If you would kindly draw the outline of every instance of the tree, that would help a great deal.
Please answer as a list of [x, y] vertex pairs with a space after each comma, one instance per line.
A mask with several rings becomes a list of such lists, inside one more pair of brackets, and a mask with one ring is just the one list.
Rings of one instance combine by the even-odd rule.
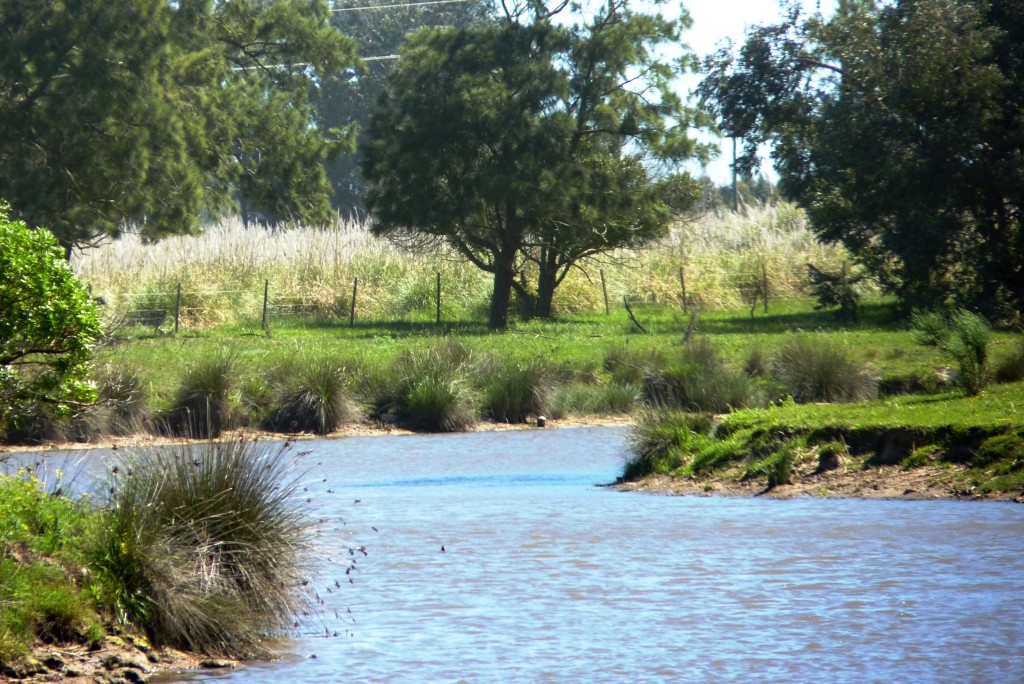
[[92, 346], [100, 333], [96, 311], [89, 295], [72, 273], [54, 236], [44, 229], [32, 230], [22, 222], [10, 220], [8, 206], [0, 202], [0, 434], [19, 429], [19, 422], [29, 414], [33, 404], [41, 402], [49, 405], [57, 414], [68, 414], [83, 404], [95, 401], [95, 387], [87, 380]]
[[250, 209], [270, 217], [322, 222], [330, 217], [329, 190], [322, 161], [352, 145], [350, 134], [315, 127], [309, 99], [318, 80], [356, 63], [353, 44], [328, 26], [328, 6], [321, 0], [127, 0], [119, 3], [102, 0], [24, 0], [0, 4], [0, 195], [9, 198], [14, 214], [32, 225], [49, 225], [66, 251], [118, 232], [130, 221], [148, 238], [197, 231], [202, 216], [230, 210], [240, 194]]
[[[396, 63], [394, 58], [410, 33], [422, 27], [452, 26], [460, 29], [479, 23], [489, 16], [491, 3], [483, 0], [438, 4], [395, 6], [393, 0], [362, 0], [345, 5], [359, 5], [367, 9], [336, 11], [331, 15], [331, 26], [358, 43], [360, 54], [366, 57], [364, 68], [357, 71], [344, 71], [323, 81], [317, 89], [314, 102], [316, 119], [320, 128], [358, 129], [359, 143], [365, 146], [370, 108], [384, 90], [386, 81]], [[363, 156], [357, 151], [352, 154], [338, 155], [324, 165], [333, 192], [332, 205], [344, 211], [362, 210], [365, 182], [360, 171]]]
[[711, 57], [700, 93], [721, 118], [723, 130], [746, 141], [745, 166], [753, 167], [758, 145], [771, 141], [782, 192], [804, 207], [820, 239], [843, 244], [909, 307], [955, 302], [994, 314], [1024, 311], [1024, 159], [1020, 156], [1024, 135], [1024, 5], [1020, 0], [908, 0], [876, 5], [869, 0], [842, 0], [833, 19], [803, 18], [794, 10], [782, 25], [753, 28], [736, 55], [728, 48]]
[[[480, 268], [495, 275], [488, 325], [504, 329], [513, 290], [527, 305], [529, 314], [550, 315], [553, 293], [566, 274], [582, 260], [618, 248], [636, 246], [664, 234], [673, 215], [695, 203], [698, 183], [679, 170], [679, 163], [708, 153], [688, 137], [689, 129], [707, 122], [700, 112], [685, 107], [671, 89], [671, 80], [692, 63], [684, 59], [671, 65], [657, 58], [658, 48], [677, 39], [688, 18], [672, 21], [630, 10], [625, 0], [612, 0], [581, 25], [556, 24], [552, 19], [565, 5], [549, 10], [538, 4], [513, 10], [484, 26], [461, 29], [429, 29], [415, 33], [402, 53], [386, 94], [372, 112], [364, 169], [369, 185], [367, 201], [377, 235], [444, 240]], [[532, 268], [538, 284], [527, 282]]]

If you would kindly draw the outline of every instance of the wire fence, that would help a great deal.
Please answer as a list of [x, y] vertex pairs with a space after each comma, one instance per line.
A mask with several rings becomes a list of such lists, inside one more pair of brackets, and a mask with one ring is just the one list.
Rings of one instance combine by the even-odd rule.
[[[412, 303], [390, 309], [377, 298], [363, 295], [363, 286], [358, 277], [336, 284], [325, 293], [322, 288], [313, 295], [277, 293], [271, 280], [264, 280], [262, 287], [249, 289], [190, 289], [187, 283], [180, 283], [173, 290], [136, 293], [102, 293], [96, 298], [116, 326], [137, 326], [151, 329], [158, 334], [173, 334], [228, 324], [243, 325], [269, 334], [275, 327], [350, 326], [387, 322], [446, 323], [471, 319], [487, 320], [486, 300], [473, 310], [467, 310], [461, 292], [447, 292], [443, 275], [439, 270], [429, 283], [419, 283], [418, 295]], [[705, 280], [688, 273], [685, 267], [679, 265], [673, 278], [660, 278], [661, 288], [656, 290], [623, 287], [623, 283], [610, 281], [602, 269], [589, 280], [586, 301], [574, 310], [603, 311], [606, 315], [621, 314], [632, 307], [640, 310], [649, 306], [675, 306], [685, 313], [693, 311], [742, 306], [749, 309], [750, 315], [769, 314], [774, 306], [808, 296], [806, 272], [797, 273], [794, 266], [773, 272], [763, 264], [747, 273]], [[451, 283], [452, 290], [465, 286], [461, 283]], [[449, 305], [445, 299], [449, 297], [459, 302]]]

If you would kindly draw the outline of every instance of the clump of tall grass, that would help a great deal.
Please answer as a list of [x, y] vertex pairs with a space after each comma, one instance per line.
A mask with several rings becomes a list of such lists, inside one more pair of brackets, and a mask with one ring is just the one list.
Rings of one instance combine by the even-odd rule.
[[760, 476], [765, 477], [768, 490], [787, 484], [792, 484], [792, 473], [795, 447], [791, 444], [783, 444], [770, 453], [755, 460], [748, 467], [743, 479], [748, 479]]
[[462, 344], [445, 342], [428, 348], [411, 350], [400, 355], [394, 362], [390, 376], [390, 386], [385, 385], [377, 399], [378, 413], [396, 413], [406, 427], [429, 432], [454, 432], [468, 429], [477, 419], [477, 397], [470, 382], [474, 369], [472, 357]]
[[697, 438], [707, 436], [711, 431], [713, 422], [709, 415], [686, 413], [675, 409], [661, 408], [644, 412], [629, 433], [629, 456], [624, 463], [622, 481], [633, 481], [641, 479], [649, 475], [669, 473], [685, 465], [690, 454], [687, 448]]
[[986, 320], [980, 316], [964, 309], [959, 309], [946, 314], [936, 311], [919, 313], [913, 317], [912, 323], [918, 343], [937, 347], [952, 357], [958, 368], [956, 379], [958, 385], [970, 396], [978, 394], [989, 381], [988, 349], [992, 333], [991, 328]]
[[554, 400], [555, 383], [553, 379], [554, 370], [541, 361], [529, 361], [527, 362], [514, 362], [500, 366], [490, 373], [484, 388], [484, 412], [492, 421], [507, 423], [522, 423], [532, 416], [558, 417]]
[[613, 381], [625, 385], [642, 386], [646, 377], [666, 362], [666, 354], [659, 348], [637, 348], [627, 344], [611, 348], [606, 352], [603, 362], [603, 368], [610, 374]]
[[354, 406], [349, 396], [345, 367], [327, 360], [320, 360], [297, 368], [292, 364], [286, 378], [281, 381], [265, 424], [268, 429], [283, 432], [309, 432], [320, 435], [327, 434], [354, 420], [356, 415]]
[[745, 374], [731, 367], [711, 341], [701, 337], [686, 343], [677, 359], [666, 368], [650, 373], [645, 380], [644, 392], [649, 403], [690, 411], [720, 413], [757, 404], [757, 388]]
[[[358, 278], [357, 316], [364, 320], [425, 319], [434, 313], [436, 273], [443, 273], [443, 313], [445, 320], [478, 319], [485, 315], [491, 287], [485, 274], [448, 249], [409, 251], [372, 235], [365, 221], [340, 219], [328, 229], [293, 226], [244, 225], [240, 220], [230, 219], [208, 227], [201, 236], [172, 237], [151, 244], [130, 233], [115, 241], [74, 255], [73, 265], [81, 280], [103, 295], [111, 309], [173, 312], [177, 285], [183, 284], [182, 316], [191, 325], [205, 325], [235, 320], [260, 321], [264, 281], [270, 279], [271, 312], [301, 312], [315, 316], [340, 317], [350, 313], [353, 278]], [[817, 242], [801, 210], [785, 203], [744, 207], [743, 211], [708, 214], [678, 222], [664, 240], [640, 250], [623, 250], [606, 255], [600, 267], [610, 298], [646, 303], [681, 303], [680, 268], [684, 269], [689, 301], [706, 309], [737, 308], [743, 304], [743, 290], [752, 277], [767, 273], [773, 299], [808, 295], [806, 263], [837, 271], [848, 257], [842, 248]], [[603, 307], [602, 286], [593, 268], [583, 264], [561, 284], [553, 302], [556, 313], [593, 312]]]
[[231, 423], [231, 393], [235, 384], [235, 364], [231, 356], [225, 352], [215, 356], [203, 359], [188, 368], [181, 380], [172, 405], [162, 419], [171, 434], [200, 439], [217, 438]]
[[1016, 346], [1009, 355], [1003, 358], [996, 367], [994, 375], [996, 381], [1000, 383], [1016, 382], [1024, 379], [1024, 335], [1018, 338]]
[[301, 591], [310, 547], [311, 520], [301, 504], [298, 481], [285, 448], [243, 438], [225, 442], [191, 443], [124, 454], [113, 465], [109, 485], [111, 500], [92, 555], [102, 600], [122, 622], [143, 628], [154, 645], [166, 645], [217, 656], [247, 658], [269, 656], [268, 638], [290, 628], [296, 616], [308, 607], [308, 597]]
[[773, 376], [796, 402], [801, 403], [820, 401], [827, 402], [850, 402], [868, 399], [877, 394], [877, 382], [863, 365], [853, 359], [845, 347], [820, 335], [801, 334], [791, 338], [780, 349], [772, 367]]

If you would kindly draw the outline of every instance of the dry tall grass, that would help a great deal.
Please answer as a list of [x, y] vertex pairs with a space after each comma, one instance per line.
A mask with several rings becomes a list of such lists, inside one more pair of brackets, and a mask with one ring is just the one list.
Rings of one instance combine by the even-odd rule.
[[[358, 278], [357, 315], [363, 320], [397, 320], [433, 316], [437, 271], [442, 273], [444, 314], [447, 319], [484, 317], [490, 291], [490, 278], [450, 251], [411, 253], [371, 235], [362, 221], [339, 220], [329, 229], [256, 225], [247, 229], [236, 218], [211, 226], [201, 236], [175, 237], [148, 244], [132, 234], [74, 256], [75, 271], [117, 311], [157, 311], [144, 319], [158, 325], [161, 313], [172, 312], [178, 284], [183, 286], [183, 320], [192, 325], [260, 319], [264, 281], [269, 280], [273, 316], [301, 313], [330, 317], [349, 315], [354, 278]], [[596, 311], [603, 307], [600, 274], [603, 270], [610, 299], [654, 303], [681, 303], [680, 267], [684, 271], [688, 298], [706, 308], [737, 308], [752, 298], [764, 266], [772, 298], [791, 298], [807, 294], [806, 262], [825, 270], [838, 270], [846, 255], [841, 248], [819, 244], [809, 230], [803, 212], [791, 205], [749, 207], [744, 212], [706, 215], [676, 224], [665, 239], [640, 251], [619, 251], [584, 264], [567, 278], [556, 295], [556, 311], [563, 313]]]

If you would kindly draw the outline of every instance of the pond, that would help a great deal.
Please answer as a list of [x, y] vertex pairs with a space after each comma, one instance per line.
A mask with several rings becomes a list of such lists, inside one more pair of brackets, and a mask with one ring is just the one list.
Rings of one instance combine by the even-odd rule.
[[[596, 486], [616, 478], [625, 453], [625, 431], [616, 426], [435, 436], [392, 436], [302, 442], [312, 507], [325, 521], [318, 539], [317, 592], [324, 603], [277, 662], [189, 676], [189, 681], [212, 679], [251, 683], [345, 681], [457, 682], [782, 681], [1018, 681], [1024, 671], [1024, 506], [977, 502], [669, 497], [620, 492]], [[344, 574], [348, 545], [364, 546], [354, 573]]]

